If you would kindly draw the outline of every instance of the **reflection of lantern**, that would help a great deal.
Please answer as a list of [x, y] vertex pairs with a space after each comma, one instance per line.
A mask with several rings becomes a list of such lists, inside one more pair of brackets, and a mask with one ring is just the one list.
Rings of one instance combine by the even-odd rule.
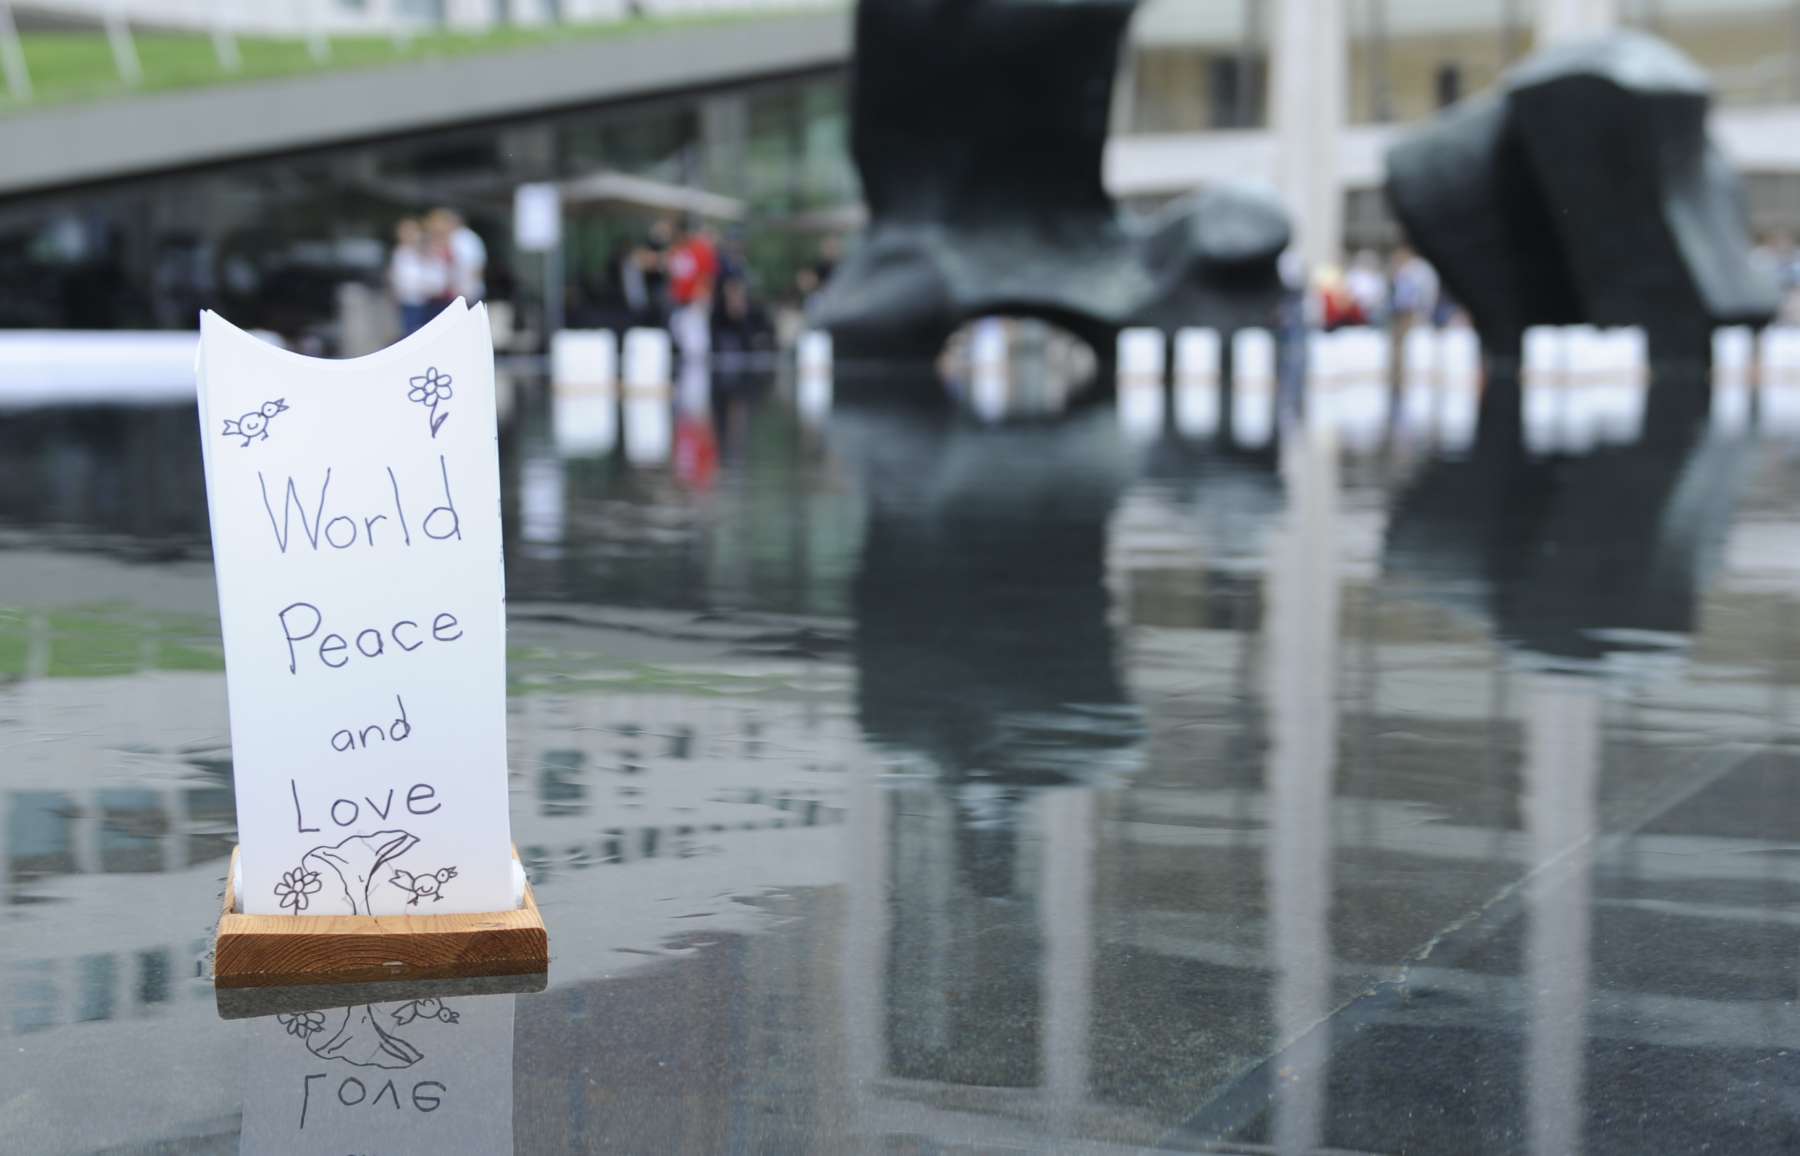
[[305, 1151], [419, 1153], [443, 1156], [509, 1156], [513, 1151], [514, 995], [477, 995], [452, 980], [405, 992], [418, 998], [257, 1016], [249, 1023], [243, 1081], [241, 1136], [237, 1150], [244, 1156], [270, 1156], [295, 1152], [303, 1139]]

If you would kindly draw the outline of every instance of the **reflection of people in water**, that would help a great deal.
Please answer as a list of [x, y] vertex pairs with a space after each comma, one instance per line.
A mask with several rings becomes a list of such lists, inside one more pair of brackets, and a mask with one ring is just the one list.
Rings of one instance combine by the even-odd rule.
[[737, 375], [764, 368], [758, 363], [772, 356], [775, 349], [774, 327], [765, 310], [753, 300], [747, 283], [741, 276], [721, 280], [719, 300], [711, 315], [710, 345], [716, 383], [730, 385]]

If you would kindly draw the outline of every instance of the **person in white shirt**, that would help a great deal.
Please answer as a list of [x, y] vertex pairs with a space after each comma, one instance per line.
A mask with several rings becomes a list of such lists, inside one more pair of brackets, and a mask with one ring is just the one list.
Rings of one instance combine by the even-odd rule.
[[1360, 310], [1363, 325], [1381, 325], [1387, 320], [1389, 300], [1389, 285], [1379, 259], [1372, 251], [1364, 250], [1359, 252], [1344, 275], [1345, 288]]
[[396, 225], [395, 244], [388, 268], [389, 288], [399, 309], [402, 334], [410, 334], [423, 326], [433, 314], [432, 306], [445, 292], [448, 274], [447, 266], [431, 254], [426, 243], [425, 232], [419, 221], [408, 217]]
[[486, 247], [478, 234], [468, 226], [461, 216], [453, 210], [441, 208], [433, 211], [429, 218], [428, 229], [449, 250], [451, 271], [450, 297], [460, 296], [473, 305], [485, 296]]
[[1439, 294], [1439, 278], [1432, 266], [1408, 246], [1402, 245], [1394, 253], [1392, 268], [1392, 307], [1396, 324], [1431, 323], [1437, 309]]

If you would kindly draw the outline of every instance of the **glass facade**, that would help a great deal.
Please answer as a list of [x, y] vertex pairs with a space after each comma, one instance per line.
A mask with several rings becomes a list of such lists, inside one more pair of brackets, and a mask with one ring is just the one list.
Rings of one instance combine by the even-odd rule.
[[[334, 350], [339, 297], [346, 285], [381, 286], [394, 222], [440, 204], [458, 209], [489, 245], [489, 297], [535, 306], [541, 278], [539, 260], [512, 252], [512, 196], [517, 184], [615, 171], [743, 200], [752, 232], [788, 239], [755, 247], [750, 263], [767, 292], [782, 289], [818, 242], [785, 226], [795, 214], [856, 199], [856, 185], [845, 145], [843, 74], [832, 71], [734, 90], [551, 114], [511, 122], [459, 128], [0, 202], [0, 327], [101, 328], [191, 328], [200, 308], [217, 307], [245, 325], [269, 329], [304, 347]], [[568, 209], [565, 230], [565, 283], [571, 287], [571, 320], [600, 307], [610, 290], [611, 254], [646, 228], [654, 206], [609, 204]]]

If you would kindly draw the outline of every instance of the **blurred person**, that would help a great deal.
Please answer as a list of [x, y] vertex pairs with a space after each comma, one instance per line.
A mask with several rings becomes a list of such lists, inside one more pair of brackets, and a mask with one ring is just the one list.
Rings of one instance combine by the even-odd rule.
[[1767, 235], [1752, 252], [1752, 261], [1763, 266], [1773, 276], [1781, 294], [1780, 320], [1791, 325], [1800, 320], [1800, 250], [1796, 249], [1793, 235], [1785, 231], [1778, 231]]
[[1354, 324], [1377, 325], [1386, 322], [1390, 293], [1390, 287], [1379, 258], [1373, 251], [1367, 249], [1358, 252], [1344, 276], [1345, 289], [1354, 300], [1362, 319]]
[[719, 286], [720, 297], [710, 319], [710, 351], [720, 375], [721, 384], [730, 384], [733, 375], [754, 371], [762, 357], [772, 353], [776, 344], [774, 326], [766, 311], [753, 300], [747, 281], [740, 276], [722, 279]]
[[1285, 413], [1296, 405], [1304, 390], [1306, 335], [1311, 329], [1322, 326], [1322, 300], [1309, 291], [1308, 263], [1303, 251], [1291, 244], [1278, 256], [1277, 269], [1283, 291], [1273, 321], [1278, 337], [1276, 354], [1277, 404]]
[[690, 222], [671, 252], [668, 261], [670, 293], [674, 306], [669, 323], [671, 334], [684, 359], [706, 357], [710, 349], [710, 318], [719, 265], [718, 247], [709, 231], [703, 226]]
[[623, 295], [634, 324], [660, 327], [667, 324], [669, 310], [668, 287], [668, 256], [674, 242], [674, 225], [668, 218], [657, 218], [650, 225], [643, 238], [632, 246], [618, 264]]
[[1391, 288], [1389, 369], [1390, 413], [1397, 415], [1400, 411], [1399, 403], [1404, 384], [1405, 346], [1409, 333], [1417, 326], [1437, 327], [1440, 283], [1434, 268], [1407, 244], [1402, 243], [1391, 256], [1389, 281]]
[[388, 269], [389, 288], [398, 307], [402, 335], [409, 335], [421, 328], [432, 315], [432, 303], [444, 294], [448, 281], [447, 265], [428, 248], [425, 229], [419, 220], [405, 217], [396, 225], [394, 246]]
[[427, 216], [426, 227], [434, 251], [446, 256], [449, 271], [448, 300], [460, 296], [472, 304], [482, 299], [486, 292], [485, 277], [488, 258], [485, 243], [457, 212], [448, 208], [438, 208]]
[[1397, 325], [1408, 327], [1418, 323], [1435, 324], [1441, 284], [1434, 268], [1409, 246], [1402, 244], [1394, 253], [1391, 265], [1392, 315]]
[[688, 308], [712, 297], [718, 277], [720, 264], [718, 246], [710, 231], [702, 224], [691, 221], [667, 258], [671, 297], [676, 308]]
[[1327, 331], [1345, 327], [1366, 324], [1367, 320], [1360, 303], [1352, 292], [1343, 269], [1336, 265], [1323, 265], [1317, 271], [1314, 278], [1314, 292], [1319, 304], [1319, 324]]
[[485, 243], [460, 215], [451, 211], [452, 224], [451, 245], [454, 263], [453, 269], [457, 278], [456, 291], [472, 304], [485, 298], [487, 290], [486, 279], [488, 255]]
[[803, 303], [807, 301], [827, 283], [835, 272], [842, 256], [842, 239], [834, 235], [828, 235], [820, 240], [818, 257], [812, 262], [801, 267], [796, 274], [796, 288]]
[[728, 231], [719, 244], [717, 280], [722, 298], [723, 284], [729, 280], [741, 280], [748, 284], [752, 276], [745, 235], [742, 227], [734, 227]]
[[445, 210], [434, 210], [424, 218], [424, 248], [428, 260], [439, 264], [444, 272], [442, 281], [428, 303], [433, 316], [454, 301], [457, 294], [458, 277], [455, 266], [454, 229], [454, 217]]

